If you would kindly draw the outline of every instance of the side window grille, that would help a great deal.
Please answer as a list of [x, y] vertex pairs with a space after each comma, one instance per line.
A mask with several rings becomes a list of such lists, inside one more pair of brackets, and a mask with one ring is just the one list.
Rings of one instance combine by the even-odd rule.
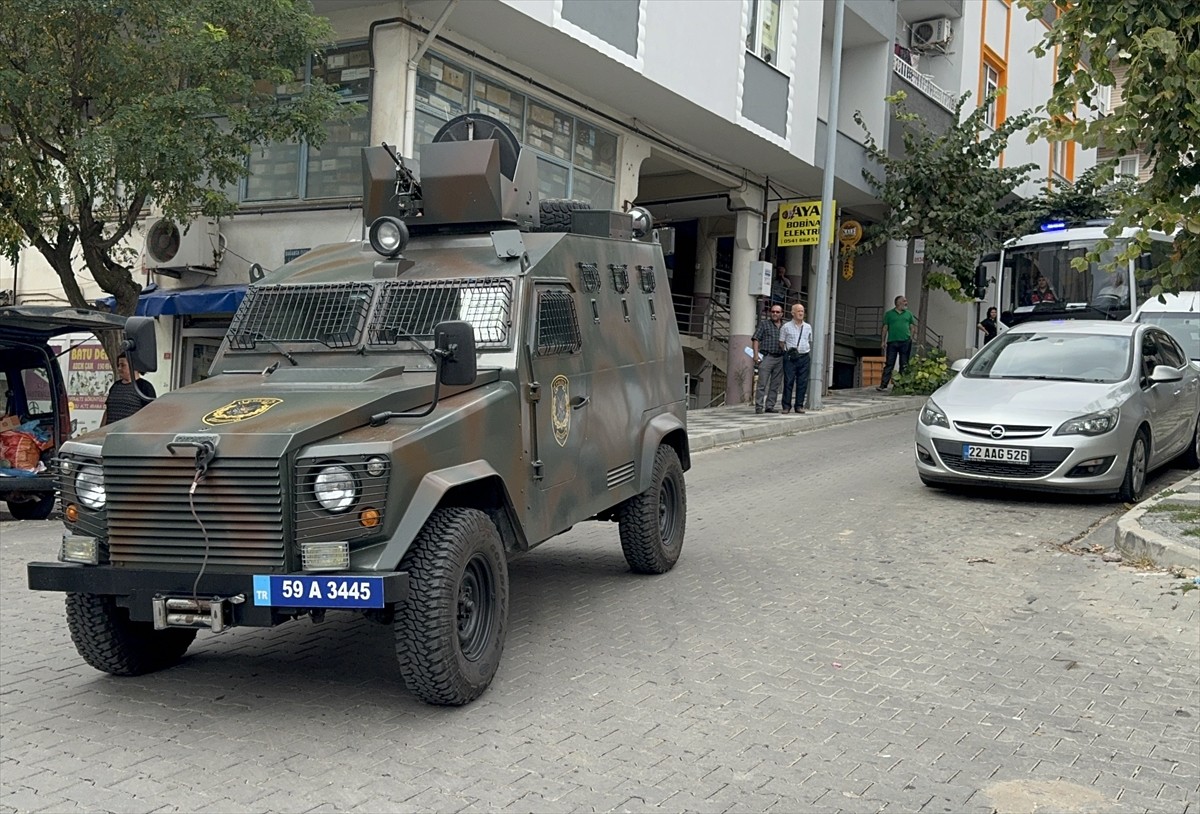
[[537, 324], [537, 356], [574, 353], [581, 348], [581, 339], [573, 299], [568, 291], [557, 290], [543, 290], [538, 293]]
[[407, 280], [389, 281], [381, 286], [380, 301], [368, 330], [368, 343], [375, 345], [393, 345], [410, 337], [432, 341], [435, 327], [440, 322], [448, 320], [463, 320], [473, 325], [476, 342], [479, 347], [503, 347], [508, 344], [511, 324], [512, 280], [500, 278], [451, 280]]
[[595, 292], [599, 290], [600, 286], [600, 274], [596, 263], [577, 263], [580, 270], [584, 287], [587, 292]]
[[637, 268], [641, 290], [645, 293], [654, 293], [656, 289], [656, 279], [653, 266], [646, 266], [638, 265]]
[[318, 343], [331, 348], [357, 347], [361, 343], [363, 327], [375, 291], [370, 283], [345, 283], [341, 284], [314, 284], [251, 286], [229, 326], [228, 337], [230, 347], [242, 350], [253, 350], [260, 341], [299, 343]]
[[610, 264], [609, 268], [611, 269], [614, 287], [618, 293], [625, 293], [629, 287], [629, 277], [626, 264]]

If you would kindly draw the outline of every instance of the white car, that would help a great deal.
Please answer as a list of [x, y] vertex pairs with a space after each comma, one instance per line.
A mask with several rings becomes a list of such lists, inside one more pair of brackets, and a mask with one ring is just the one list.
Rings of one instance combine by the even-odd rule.
[[1156, 297], [1144, 302], [1129, 320], [1156, 325], [1165, 329], [1172, 335], [1194, 362], [1200, 364], [1200, 292], [1193, 291], [1162, 295], [1162, 300]]
[[1148, 472], [1179, 457], [1188, 468], [1200, 468], [1200, 369], [1190, 363], [1183, 349], [1165, 330], [1145, 323], [1082, 321], [1032, 322], [1014, 327], [979, 350], [971, 359], [953, 364], [960, 374], [933, 394], [918, 416], [915, 442], [916, 468], [925, 485], [984, 485], [1110, 495], [1129, 502], [1141, 499]]

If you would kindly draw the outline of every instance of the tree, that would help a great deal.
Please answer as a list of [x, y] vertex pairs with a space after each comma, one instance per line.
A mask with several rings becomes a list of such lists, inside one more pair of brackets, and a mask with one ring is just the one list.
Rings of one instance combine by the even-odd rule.
[[1020, 233], [1036, 231], [1040, 223], [1049, 220], [1060, 220], [1072, 222], [1112, 218], [1119, 210], [1123, 197], [1136, 188], [1137, 182], [1129, 178], [1118, 178], [1112, 181], [1112, 167], [1104, 164], [1097, 164], [1084, 171], [1072, 182], [1056, 182], [1036, 198], [1026, 201], [1028, 223], [1019, 229]]
[[895, 119], [903, 129], [903, 156], [894, 156], [879, 147], [857, 111], [854, 118], [866, 133], [866, 150], [883, 167], [882, 179], [865, 168], [862, 174], [888, 209], [882, 220], [868, 227], [858, 253], [869, 252], [889, 240], [925, 239], [925, 259], [921, 273], [921, 291], [917, 315], [922, 335], [927, 327], [929, 289], [942, 290], [958, 301], [970, 301], [976, 297], [974, 270], [981, 255], [998, 248], [1002, 241], [1016, 233], [1027, 220], [1026, 206], [1013, 192], [1038, 168], [1036, 164], [994, 167], [1012, 135], [1030, 126], [1034, 119], [1029, 111], [1007, 118], [993, 130], [985, 122], [987, 108], [995, 101], [994, 93], [964, 118], [961, 113], [971, 94], [963, 93], [954, 109], [953, 124], [943, 132], [932, 132], [925, 121], [907, 110], [903, 91], [887, 98], [895, 106]]
[[335, 90], [318, 82], [289, 95], [276, 95], [276, 87], [295, 82], [295, 70], [333, 36], [327, 21], [312, 15], [306, 2], [287, 0], [0, 0], [0, 251], [13, 260], [24, 247], [34, 246], [57, 272], [71, 306], [88, 307], [74, 272], [78, 256], [101, 288], [115, 297], [118, 314], [133, 314], [140, 290], [131, 273], [132, 253], [120, 248], [151, 199], [167, 217], [182, 223], [195, 213], [220, 217], [237, 208], [222, 190], [245, 174], [246, 156], [254, 145], [303, 138], [318, 146], [324, 138], [326, 122], [340, 115]]
[[[1176, 235], [1170, 264], [1150, 271], [1154, 284], [1152, 292], [1200, 289], [1200, 167], [1198, 159], [1200, 124], [1200, 7], [1192, 0], [1072, 0], [1020, 0], [1030, 18], [1042, 18], [1052, 5], [1058, 16], [1034, 51], [1039, 57], [1055, 51], [1058, 76], [1046, 106], [1049, 116], [1038, 131], [1054, 140], [1073, 140], [1085, 147], [1105, 146], [1120, 155], [1139, 150], [1151, 160], [1150, 176], [1140, 187], [1126, 190], [1109, 235], [1114, 238], [1125, 228], [1140, 228], [1139, 236], [1118, 259], [1128, 259], [1149, 247], [1148, 228]], [[1115, 87], [1117, 73], [1123, 73], [1121, 103], [1107, 115], [1096, 101], [1100, 86]]]

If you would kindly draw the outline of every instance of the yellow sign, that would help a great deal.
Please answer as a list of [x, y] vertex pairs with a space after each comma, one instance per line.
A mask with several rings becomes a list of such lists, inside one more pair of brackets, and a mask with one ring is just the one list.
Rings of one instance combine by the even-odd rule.
[[852, 220], [847, 220], [842, 223], [839, 240], [843, 257], [842, 277], [848, 281], [854, 277], [854, 248], [863, 236], [863, 228], [859, 222]]
[[[779, 205], [777, 246], [781, 247], [817, 245], [820, 239], [821, 213], [821, 201], [787, 201]], [[831, 209], [836, 213], [836, 201], [833, 201]]]
[[277, 404], [282, 403], [282, 399], [274, 398], [256, 398], [238, 400], [217, 409], [205, 415], [202, 420], [206, 425], [215, 426], [239, 422], [262, 415]]

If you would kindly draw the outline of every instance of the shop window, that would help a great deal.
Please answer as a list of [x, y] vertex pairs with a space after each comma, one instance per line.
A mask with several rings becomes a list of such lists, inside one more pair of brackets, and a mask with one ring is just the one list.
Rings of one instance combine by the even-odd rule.
[[502, 121], [511, 128], [524, 147], [536, 153], [539, 193], [542, 198], [574, 198], [588, 201], [598, 208], [610, 208], [614, 199], [618, 141], [617, 136], [563, 111], [520, 93], [493, 79], [451, 62], [432, 52], [424, 56], [418, 66], [415, 120], [415, 151], [418, 162], [423, 145], [431, 143], [438, 129], [452, 118], [468, 111], [485, 113]]
[[[361, 147], [368, 146], [370, 138], [370, 115], [366, 111], [349, 120], [330, 124], [324, 144], [319, 149], [302, 142], [272, 142], [252, 149], [248, 161], [248, 175], [242, 187], [241, 200], [249, 202], [288, 200], [308, 200], [336, 197], [353, 197], [361, 194]], [[309, 81], [322, 80], [333, 87], [344, 102], [369, 106], [370, 90], [369, 55], [365, 43], [329, 49], [323, 56], [314, 58], [294, 73], [291, 81], [274, 87], [275, 96], [284, 98], [298, 94]], [[270, 85], [258, 89], [271, 91]]]
[[750, 25], [748, 30], [746, 48], [768, 64], [777, 64], [778, 54], [781, 0], [750, 0]]

